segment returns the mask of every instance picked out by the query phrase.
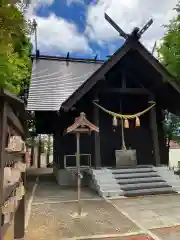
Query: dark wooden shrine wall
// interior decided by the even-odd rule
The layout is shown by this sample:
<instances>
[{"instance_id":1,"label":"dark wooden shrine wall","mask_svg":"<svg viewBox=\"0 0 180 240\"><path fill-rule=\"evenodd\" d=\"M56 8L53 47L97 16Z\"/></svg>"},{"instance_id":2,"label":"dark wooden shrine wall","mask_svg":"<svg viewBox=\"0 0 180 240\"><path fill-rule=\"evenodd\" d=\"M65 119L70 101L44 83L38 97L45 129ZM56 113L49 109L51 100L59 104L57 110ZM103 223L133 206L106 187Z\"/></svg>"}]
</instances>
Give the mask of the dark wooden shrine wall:
<instances>
[{"instance_id":1,"label":"dark wooden shrine wall","mask_svg":"<svg viewBox=\"0 0 180 240\"><path fill-rule=\"evenodd\" d=\"M63 132L68 126L72 124L74 120L79 114L82 111L86 112L87 118L93 122L93 103L85 104L85 100L82 105L77 107L76 111L71 112L63 118L56 116L52 122L54 126L54 162L58 163L63 168L64 159L64 155L68 155L75 154L76 150L76 140L74 135L70 135L64 136ZM125 140L127 148L137 149L137 158L139 164L154 164L153 160L152 151L152 141L150 128L149 123L149 113L140 118L141 122L141 128L135 128L135 121L130 121L130 129L124 129L125 136ZM112 121L112 117L100 110L99 112L100 124L100 141L101 161L102 165L107 166L115 166L115 149L121 149L122 144L121 137L121 130L120 126L113 131ZM142 97L133 96L126 99L126 97L122 98L123 102L123 113L133 113L138 112L142 110L147 107L147 101L146 97L142 98ZM159 139L159 143L161 160L161 164L168 164L168 150L166 146L162 125L162 121L161 108L157 107L157 118ZM80 147L82 154L92 154L92 163L94 166L94 136L93 132L91 136L87 135L81 136ZM119 100L115 95L107 97L107 95L103 96L101 93L99 100L101 105L112 110L116 112L120 111L120 107Z\"/></svg>"},{"instance_id":2,"label":"dark wooden shrine wall","mask_svg":"<svg viewBox=\"0 0 180 240\"><path fill-rule=\"evenodd\" d=\"M149 112L140 118L141 122L140 128L135 128L135 121L130 121L130 129L124 129L125 136L125 140L127 148L136 149L137 153L138 164L155 164L152 151L153 150L152 141L152 137L150 127ZM121 129L119 125L114 133L112 123L112 117L100 110L99 116L100 118L100 140L101 162L102 166L115 166L115 150L121 149L122 145ZM64 155L74 155L76 151L76 140L75 136L70 134L65 136L64 137L61 131L57 131L54 136L55 146L54 144L55 154L55 162L59 164L63 169ZM142 97L133 96L128 98L128 102L126 102L124 98L124 108L123 113L132 113L141 111L148 106L146 97L142 98ZM92 154L92 163L94 166L94 133L90 136L87 135L81 136L80 149L82 154ZM100 104L116 112L120 112L120 107L116 96L109 98L101 95L100 99ZM85 110L84 112L88 113L87 115L88 119L93 119L92 109L93 105L89 103L89 107L84 105L84 107L78 109L78 111L70 114L72 119L71 125L73 123L74 115L78 116L76 112ZM164 144L162 141L163 134L159 136L160 147L160 151L162 162L164 163L166 153L165 152ZM162 132L161 125L158 124L159 128L159 132L163 133ZM141 98L141 105L139 102ZM135 108L132 106L136 106Z\"/></svg>"},{"instance_id":3,"label":"dark wooden shrine wall","mask_svg":"<svg viewBox=\"0 0 180 240\"><path fill-rule=\"evenodd\" d=\"M140 128L136 128L134 120L129 121L129 125L130 125L128 129L124 129L125 142L127 148L136 149L137 153L138 164L154 164L153 160L152 151L152 141L150 127L149 115L148 113L140 118L141 122ZM122 133L120 124L116 129L112 125L112 117L106 113L100 111L100 129L101 151L101 161L103 165L110 166L115 166L115 150L120 150L122 147ZM116 112L121 112L124 114L131 114L139 112L143 110L148 107L148 98L144 96L130 96L126 97L124 96L120 98L114 95L109 98L105 96L101 96L100 100L100 104L106 108ZM122 108L120 111L120 99L122 102Z\"/></svg>"}]
</instances>

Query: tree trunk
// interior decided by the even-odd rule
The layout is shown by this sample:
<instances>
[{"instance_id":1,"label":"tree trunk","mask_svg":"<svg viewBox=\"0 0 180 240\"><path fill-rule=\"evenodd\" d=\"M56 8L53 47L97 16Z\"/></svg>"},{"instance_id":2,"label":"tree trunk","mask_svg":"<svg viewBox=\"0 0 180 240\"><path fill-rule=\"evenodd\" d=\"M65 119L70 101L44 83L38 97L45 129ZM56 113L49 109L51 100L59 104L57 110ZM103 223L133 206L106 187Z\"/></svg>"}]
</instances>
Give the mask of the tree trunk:
<instances>
[{"instance_id":1,"label":"tree trunk","mask_svg":"<svg viewBox=\"0 0 180 240\"><path fill-rule=\"evenodd\" d=\"M47 148L47 153L46 160L48 166L50 158L51 144L51 135L48 135Z\"/></svg>"},{"instance_id":2,"label":"tree trunk","mask_svg":"<svg viewBox=\"0 0 180 240\"><path fill-rule=\"evenodd\" d=\"M34 148L35 142L35 138L36 137L32 136L31 147L31 151L30 162L30 166L34 166L35 165L34 158Z\"/></svg>"},{"instance_id":3,"label":"tree trunk","mask_svg":"<svg viewBox=\"0 0 180 240\"><path fill-rule=\"evenodd\" d=\"M42 151L41 147L42 143L41 145L41 135L39 135L39 139L38 150L38 157L37 162L38 168L41 168L41 149Z\"/></svg>"}]
</instances>

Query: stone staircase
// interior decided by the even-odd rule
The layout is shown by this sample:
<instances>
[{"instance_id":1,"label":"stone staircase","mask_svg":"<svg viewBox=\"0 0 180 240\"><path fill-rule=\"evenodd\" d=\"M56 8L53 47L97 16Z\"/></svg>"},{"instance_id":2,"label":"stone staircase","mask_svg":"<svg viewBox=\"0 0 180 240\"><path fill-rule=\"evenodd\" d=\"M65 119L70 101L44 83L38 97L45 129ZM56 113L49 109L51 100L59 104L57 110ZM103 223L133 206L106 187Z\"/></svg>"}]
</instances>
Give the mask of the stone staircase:
<instances>
[{"instance_id":1,"label":"stone staircase","mask_svg":"<svg viewBox=\"0 0 180 240\"><path fill-rule=\"evenodd\" d=\"M112 170L107 168L104 168L100 169L90 169L89 172L91 174L92 178L92 181L89 186L98 192L100 196L105 197L114 197L123 196L123 190L121 190L119 185L114 177L112 173Z\"/></svg>"},{"instance_id":2,"label":"stone staircase","mask_svg":"<svg viewBox=\"0 0 180 240\"><path fill-rule=\"evenodd\" d=\"M93 169L89 170L92 177L91 187L95 189L102 197L117 197L122 196L127 197L143 195L161 194L178 193L180 192L180 178L176 175L166 167L143 166L139 166L135 168L113 169L104 168L100 169Z\"/></svg>"}]
</instances>

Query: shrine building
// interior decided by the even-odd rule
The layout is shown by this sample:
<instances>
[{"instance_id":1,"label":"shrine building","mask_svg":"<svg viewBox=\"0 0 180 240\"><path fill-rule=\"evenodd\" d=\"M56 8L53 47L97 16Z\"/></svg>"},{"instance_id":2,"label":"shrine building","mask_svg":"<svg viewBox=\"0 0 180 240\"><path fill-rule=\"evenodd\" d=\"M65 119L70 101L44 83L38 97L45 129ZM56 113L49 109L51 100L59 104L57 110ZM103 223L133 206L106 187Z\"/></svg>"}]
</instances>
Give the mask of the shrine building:
<instances>
[{"instance_id":1,"label":"shrine building","mask_svg":"<svg viewBox=\"0 0 180 240\"><path fill-rule=\"evenodd\" d=\"M86 115L87 119L99 128L99 133L95 132L90 135L82 135L80 138L80 152L82 156L81 164L86 165L88 163L91 168L99 168L103 167L114 168L121 168L121 164L118 159L118 152L123 159L123 152L122 148L124 139L126 150L126 154L133 154L133 166L153 166L168 165L169 158L164 131L163 130L164 110L167 110L175 114L180 116L180 108L177 104L180 100L180 87L176 82L174 78L166 69L142 44L135 35L130 35L125 42L107 61L103 61L95 59L81 59L65 57L38 56L33 58L33 65L32 78L29 91L27 111L35 111L37 133L42 134L53 134L54 140L53 160L57 169L63 170L67 167L67 163L74 165L75 161L75 157L66 161L67 157L75 156L76 150L76 141L74 135L64 135L64 130L68 128L83 111ZM140 123L139 127L136 126L135 119L128 121L128 127L122 127L121 120L118 120L117 126L113 126L113 117L101 108L117 113L132 115L143 111L148 108L153 102L156 105L139 117ZM122 167L132 167L130 162L122 163Z\"/></svg>"}]
</instances>

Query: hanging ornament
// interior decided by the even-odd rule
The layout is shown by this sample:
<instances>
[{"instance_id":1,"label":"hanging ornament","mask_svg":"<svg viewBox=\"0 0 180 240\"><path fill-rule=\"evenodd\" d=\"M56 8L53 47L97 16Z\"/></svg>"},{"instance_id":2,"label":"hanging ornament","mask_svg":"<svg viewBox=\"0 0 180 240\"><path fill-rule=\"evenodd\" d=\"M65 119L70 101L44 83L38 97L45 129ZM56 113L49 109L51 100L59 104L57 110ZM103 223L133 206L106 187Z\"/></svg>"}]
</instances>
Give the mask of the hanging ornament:
<instances>
[{"instance_id":1,"label":"hanging ornament","mask_svg":"<svg viewBox=\"0 0 180 240\"><path fill-rule=\"evenodd\" d=\"M3 214L4 218L4 224L8 224L10 222L11 218L11 213L10 212L8 213Z\"/></svg>"},{"instance_id":2,"label":"hanging ornament","mask_svg":"<svg viewBox=\"0 0 180 240\"><path fill-rule=\"evenodd\" d=\"M17 201L18 199L18 201L22 199L20 186L16 188L16 190L15 195Z\"/></svg>"},{"instance_id":3,"label":"hanging ornament","mask_svg":"<svg viewBox=\"0 0 180 240\"><path fill-rule=\"evenodd\" d=\"M128 119L125 119L124 124L124 128L129 128L129 123Z\"/></svg>"},{"instance_id":4,"label":"hanging ornament","mask_svg":"<svg viewBox=\"0 0 180 240\"><path fill-rule=\"evenodd\" d=\"M124 145L122 145L122 150L126 151L124 150L126 150L126 146Z\"/></svg>"},{"instance_id":5,"label":"hanging ornament","mask_svg":"<svg viewBox=\"0 0 180 240\"><path fill-rule=\"evenodd\" d=\"M135 127L140 127L140 121L139 117L136 117L135 123Z\"/></svg>"},{"instance_id":6,"label":"hanging ornament","mask_svg":"<svg viewBox=\"0 0 180 240\"><path fill-rule=\"evenodd\" d=\"M26 164L23 163L19 161L20 162L15 163L14 168L19 170L21 172L25 172L26 170Z\"/></svg>"},{"instance_id":7,"label":"hanging ornament","mask_svg":"<svg viewBox=\"0 0 180 240\"><path fill-rule=\"evenodd\" d=\"M20 186L21 196L24 196L25 192L25 189L23 183L21 183Z\"/></svg>"},{"instance_id":8,"label":"hanging ornament","mask_svg":"<svg viewBox=\"0 0 180 240\"><path fill-rule=\"evenodd\" d=\"M118 123L116 116L114 116L113 119L113 126L117 127Z\"/></svg>"}]
</instances>

